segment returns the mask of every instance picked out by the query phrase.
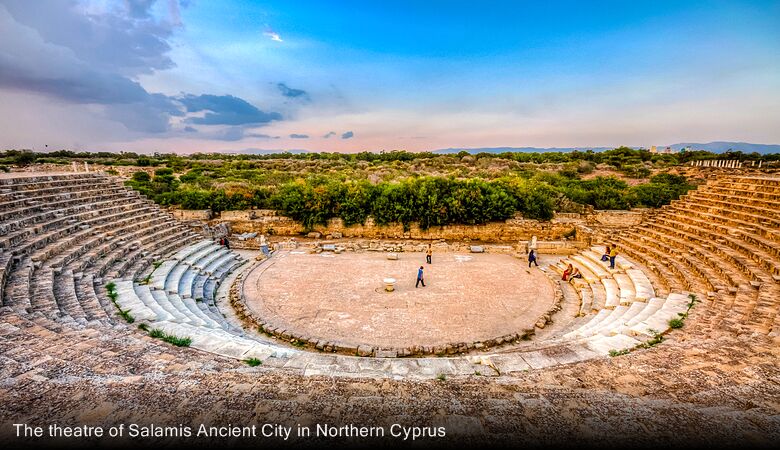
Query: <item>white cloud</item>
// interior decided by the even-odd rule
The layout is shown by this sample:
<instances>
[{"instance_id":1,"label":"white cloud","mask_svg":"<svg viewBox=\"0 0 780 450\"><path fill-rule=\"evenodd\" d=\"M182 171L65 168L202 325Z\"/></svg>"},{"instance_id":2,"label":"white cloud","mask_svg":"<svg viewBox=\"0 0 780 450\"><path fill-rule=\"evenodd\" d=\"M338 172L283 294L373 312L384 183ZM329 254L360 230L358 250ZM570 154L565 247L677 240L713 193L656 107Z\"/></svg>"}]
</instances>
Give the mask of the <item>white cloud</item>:
<instances>
[{"instance_id":1,"label":"white cloud","mask_svg":"<svg viewBox=\"0 0 780 450\"><path fill-rule=\"evenodd\" d=\"M273 41L279 42L283 42L283 41L279 34L271 30L269 30L262 33Z\"/></svg>"}]
</instances>

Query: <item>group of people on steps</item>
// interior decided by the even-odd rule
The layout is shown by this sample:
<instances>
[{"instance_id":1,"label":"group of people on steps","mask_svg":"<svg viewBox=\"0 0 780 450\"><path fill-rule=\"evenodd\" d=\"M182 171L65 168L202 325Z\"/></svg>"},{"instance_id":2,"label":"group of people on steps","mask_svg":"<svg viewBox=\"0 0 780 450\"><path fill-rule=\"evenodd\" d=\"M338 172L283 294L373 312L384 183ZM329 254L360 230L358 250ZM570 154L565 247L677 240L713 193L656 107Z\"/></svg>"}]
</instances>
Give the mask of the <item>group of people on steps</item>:
<instances>
[{"instance_id":1,"label":"group of people on steps","mask_svg":"<svg viewBox=\"0 0 780 450\"><path fill-rule=\"evenodd\" d=\"M613 244L611 245L607 245L604 252L601 257L601 261L609 263L609 268L613 270L615 269L615 261L618 254L617 246ZM570 281L576 278L582 278L582 275L578 268L572 266L572 264L568 264L562 275L562 281Z\"/></svg>"}]
</instances>

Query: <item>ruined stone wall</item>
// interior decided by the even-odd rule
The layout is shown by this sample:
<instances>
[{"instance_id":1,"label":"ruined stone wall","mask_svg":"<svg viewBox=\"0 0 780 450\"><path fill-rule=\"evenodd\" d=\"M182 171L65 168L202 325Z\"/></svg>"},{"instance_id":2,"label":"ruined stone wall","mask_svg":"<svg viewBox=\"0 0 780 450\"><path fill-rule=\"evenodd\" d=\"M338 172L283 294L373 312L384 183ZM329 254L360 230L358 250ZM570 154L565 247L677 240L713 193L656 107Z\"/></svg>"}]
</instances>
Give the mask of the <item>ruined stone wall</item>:
<instances>
[{"instance_id":1,"label":"ruined stone wall","mask_svg":"<svg viewBox=\"0 0 780 450\"><path fill-rule=\"evenodd\" d=\"M207 221L212 218L212 212L210 209L202 210L192 210L174 209L169 210L176 219L185 221L196 220Z\"/></svg>"},{"instance_id":2,"label":"ruined stone wall","mask_svg":"<svg viewBox=\"0 0 780 450\"><path fill-rule=\"evenodd\" d=\"M629 227L639 225L645 218L649 210L637 208L629 211L615 210L596 210L593 214L586 216L586 223L592 226L594 225L608 227Z\"/></svg>"},{"instance_id":3,"label":"ruined stone wall","mask_svg":"<svg viewBox=\"0 0 780 450\"><path fill-rule=\"evenodd\" d=\"M405 231L402 224L377 225L370 217L365 224L345 226L341 219L331 219L325 226L316 226L311 230L306 230L303 225L287 217L271 214L264 210L255 211L233 211L223 212L213 221L230 222L233 233L257 232L263 234L283 236L298 236L310 231L318 232L323 236L339 233L345 238L388 239L453 240L463 241L467 240L493 242L516 242L520 240L527 240L534 236L541 240L557 240L572 233L575 227L574 223L560 223L556 221L545 221L528 220L516 218L501 222L493 222L482 225L453 225L422 230L417 224L413 224Z\"/></svg>"}]
</instances>

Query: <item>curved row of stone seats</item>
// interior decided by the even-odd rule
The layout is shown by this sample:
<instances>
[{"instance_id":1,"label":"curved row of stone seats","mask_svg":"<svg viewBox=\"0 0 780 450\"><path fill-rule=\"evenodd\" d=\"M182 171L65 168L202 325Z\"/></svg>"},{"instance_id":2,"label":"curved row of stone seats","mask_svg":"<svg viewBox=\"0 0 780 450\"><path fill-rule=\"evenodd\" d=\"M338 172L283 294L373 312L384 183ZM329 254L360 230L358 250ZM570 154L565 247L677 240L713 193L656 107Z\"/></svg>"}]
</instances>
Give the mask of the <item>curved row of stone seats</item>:
<instances>
[{"instance_id":1,"label":"curved row of stone seats","mask_svg":"<svg viewBox=\"0 0 780 450\"><path fill-rule=\"evenodd\" d=\"M195 244L185 247L162 263L153 272L150 284L154 289L161 290L167 290L171 293L178 293L178 283L185 270L191 265L187 258L196 257L201 257L206 253L215 250L217 246L210 240L203 240Z\"/></svg>"},{"instance_id":2,"label":"curved row of stone seats","mask_svg":"<svg viewBox=\"0 0 780 450\"><path fill-rule=\"evenodd\" d=\"M666 259L672 264L683 268L680 272L686 275L687 283L698 283L714 290L726 289L730 286L735 286L748 281L738 273L734 273L734 269L729 262L722 259L714 250L712 240L688 234L677 227L667 225L667 218L659 217L646 225L639 228L630 236L645 244L657 249L663 254L667 255ZM688 278L688 274L694 275L695 279Z\"/></svg>"},{"instance_id":3,"label":"curved row of stone seats","mask_svg":"<svg viewBox=\"0 0 780 450\"><path fill-rule=\"evenodd\" d=\"M48 233L51 235L56 232L62 233L64 227L78 227L79 223L101 215L108 215L126 210L126 205L122 204L121 200L132 199L132 195L124 194L119 196L101 197L100 201L81 203L55 210L50 210L26 216L15 221L11 224L21 224L19 229L4 222L7 230L17 230L5 232L0 240L0 248L9 249L22 243L32 235Z\"/></svg>"},{"instance_id":4,"label":"curved row of stone seats","mask_svg":"<svg viewBox=\"0 0 780 450\"><path fill-rule=\"evenodd\" d=\"M754 332L773 335L780 335L780 214L780 177L738 177L730 180L719 179L702 186L654 213L646 222L616 238L626 249L626 253L644 264L653 274L653 278L676 284L673 290L689 290L706 296L709 300L706 305L706 313L699 314L690 328L703 332Z\"/></svg>"},{"instance_id":5,"label":"curved row of stone seats","mask_svg":"<svg viewBox=\"0 0 780 450\"><path fill-rule=\"evenodd\" d=\"M693 208L688 214L672 213L656 218L659 222L667 224L671 221L677 221L682 216L688 218L685 222L677 224L681 231L685 231L690 236L711 236L715 233L720 236L710 245L719 245L726 254L730 252L724 247L729 247L733 250L732 254L742 254L746 258L752 259L758 264L763 265L765 269L773 273L780 273L776 258L780 257L780 243L766 239L753 232L755 230L745 231L747 226L729 226L723 225L711 216L702 218Z\"/></svg>"},{"instance_id":6,"label":"curved row of stone seats","mask_svg":"<svg viewBox=\"0 0 780 450\"><path fill-rule=\"evenodd\" d=\"M157 243L148 247L144 247L135 261L128 265L124 265L116 270L108 273L106 277L114 279L118 278L141 281L151 277L155 262L164 259L181 248L185 247L203 239L203 236L188 229L184 229L178 227L174 230L168 230L168 233L163 232L161 236L157 237Z\"/></svg>"},{"instance_id":7,"label":"curved row of stone seats","mask_svg":"<svg viewBox=\"0 0 780 450\"><path fill-rule=\"evenodd\" d=\"M687 294L680 293L658 298L650 280L641 269L623 256L616 257L616 269L610 270L608 262L601 261L604 247L594 247L564 259L549 267L560 276L569 263L579 269L584 278L560 282L565 296L568 290L574 290L581 299L580 316L554 336L542 342L543 346L564 346L569 352L572 345L578 345L599 355L605 355L612 351L628 350L654 337L656 333L666 332L670 327L668 322L686 311L689 301ZM603 296L603 302L598 300L598 296Z\"/></svg>"},{"instance_id":8,"label":"curved row of stone seats","mask_svg":"<svg viewBox=\"0 0 780 450\"><path fill-rule=\"evenodd\" d=\"M745 197L728 195L716 192L692 191L686 196L691 200L695 200L698 205L705 206L719 210L726 210L730 208L741 218L749 218L756 221L771 231L780 229L780 215L765 208L771 206L780 210L780 202L765 202L760 207L753 204L744 203ZM771 238L773 233L768 234Z\"/></svg>"},{"instance_id":9,"label":"curved row of stone seats","mask_svg":"<svg viewBox=\"0 0 780 450\"><path fill-rule=\"evenodd\" d=\"M88 253L83 256L84 262L77 261L71 264L72 270L78 270L79 275L83 273L86 263L92 268L91 272L101 281L107 271L119 273L146 253L156 251L160 246L181 245L197 237L191 231L173 228L166 221L156 227L156 231L149 231L149 227L132 234L124 236ZM84 303L94 305L95 300L99 298L92 287L91 292L86 292L81 297L85 299ZM114 307L107 301L101 302L105 317L113 316Z\"/></svg>"},{"instance_id":10,"label":"curved row of stone seats","mask_svg":"<svg viewBox=\"0 0 780 450\"><path fill-rule=\"evenodd\" d=\"M244 360L255 358L263 360L271 356L282 358L288 357L296 351L269 343L256 340L246 336L232 334L222 329L208 329L184 323L162 321L153 323L154 328L159 329L170 335L178 337L191 339L190 347L223 356Z\"/></svg>"},{"instance_id":11,"label":"curved row of stone seats","mask_svg":"<svg viewBox=\"0 0 780 450\"><path fill-rule=\"evenodd\" d=\"M214 330L218 329L231 334L243 335L243 333L227 323L221 313L213 306L214 292L207 290L209 286L216 288L225 276L244 262L237 254L209 240L202 240L183 248L162 263L153 271L148 285L136 283L131 280L117 281L119 297L117 301L122 309L126 309L142 320L153 322L174 322ZM206 293L199 293L199 289L206 290ZM204 280L200 285L198 280Z\"/></svg>"},{"instance_id":12,"label":"curved row of stone seats","mask_svg":"<svg viewBox=\"0 0 780 450\"><path fill-rule=\"evenodd\" d=\"M0 225L0 297L3 305L24 313L39 312L50 319L86 324L94 321L112 323L117 311L102 290L105 274L122 275L132 266L151 256L164 256L184 245L191 243L196 234L138 193L122 186L117 180L98 174L79 174L4 178L0 180Z\"/></svg>"},{"instance_id":13,"label":"curved row of stone seats","mask_svg":"<svg viewBox=\"0 0 780 450\"><path fill-rule=\"evenodd\" d=\"M581 298L580 314L585 315L603 308L613 309L621 305L628 305L636 301L645 301L655 296L655 290L650 281L641 270L635 269L633 264L620 255L616 261L616 269L613 271L609 269L608 263L603 262L597 246L560 261L551 267L560 276L569 264L578 269L582 275L582 279L571 279L571 283L576 289Z\"/></svg>"},{"instance_id":14,"label":"curved row of stone seats","mask_svg":"<svg viewBox=\"0 0 780 450\"><path fill-rule=\"evenodd\" d=\"M28 177L26 182L17 182L21 178L7 178L3 180L9 183L0 186L0 208L7 210L19 205L18 201L25 202L31 202L37 204L40 197L56 194L75 194L80 192L93 190L101 181L108 185L113 181L106 179L100 180L93 175L82 174L80 178L67 178L63 175L59 175L56 179L48 180L44 180L40 178Z\"/></svg>"},{"instance_id":15,"label":"curved row of stone seats","mask_svg":"<svg viewBox=\"0 0 780 450\"><path fill-rule=\"evenodd\" d=\"M649 271L645 275L654 274L652 278L656 280L656 290L662 292L682 291L701 292L707 292L712 289L710 281L716 279L703 276L700 272L701 267L691 263L692 259L678 258L670 258L672 249L666 246L663 242L655 240L651 237L641 233L636 227L633 231L621 231L621 235L611 239L618 244L622 252L641 264Z\"/></svg>"},{"instance_id":16,"label":"curved row of stone seats","mask_svg":"<svg viewBox=\"0 0 780 450\"><path fill-rule=\"evenodd\" d=\"M43 300L42 304L32 304L33 310L42 310L49 313L58 306L62 314L77 319L87 319L87 315L72 297L62 296L63 301L57 305L56 300L57 296L52 292L53 286L59 284L52 280L52 273L56 279L64 271L70 270L79 273L92 265L100 254L109 251L125 238L133 239L150 233L150 231L170 225L170 218L154 216L147 220L135 221L131 218L119 219L113 216L101 218L102 224L93 228L83 225L82 230L36 252L31 256L31 260L41 268L30 281L30 289L34 294L30 298ZM88 309L94 311L94 304L90 304ZM130 208L129 213L135 212ZM116 236L123 236L118 240Z\"/></svg>"},{"instance_id":17,"label":"curved row of stone seats","mask_svg":"<svg viewBox=\"0 0 780 450\"><path fill-rule=\"evenodd\" d=\"M608 336L623 334L632 337L646 338L665 331L669 329L669 320L679 318L679 314L685 312L690 301L686 294L671 294L666 298L653 297L646 302L634 302L629 306L621 305L611 310L603 309L583 324L561 336L559 339L567 340L593 336L598 334Z\"/></svg>"},{"instance_id":18,"label":"curved row of stone seats","mask_svg":"<svg viewBox=\"0 0 780 450\"><path fill-rule=\"evenodd\" d=\"M107 184L102 187L98 186L93 189L76 192L62 192L52 195L39 197L34 200L26 199L21 199L1 205L0 221L6 222L4 228L8 231L21 227L30 223L30 219L23 217L32 210L37 211L54 211L62 209L72 205L82 203L86 200L101 198L120 198L128 196L128 192L122 189L122 187L110 184ZM16 202L19 205L11 205ZM16 206L14 209L10 206Z\"/></svg>"},{"instance_id":19,"label":"curved row of stone seats","mask_svg":"<svg viewBox=\"0 0 780 450\"><path fill-rule=\"evenodd\" d=\"M112 179L96 177L85 178L81 183L66 183L62 186L46 187L34 189L20 189L13 185L14 192L9 194L0 194L0 209L2 213L0 217L3 221L7 221L24 212L24 209L51 208L69 205L80 199L97 196L102 192L108 195L123 192L129 192Z\"/></svg>"}]
</instances>

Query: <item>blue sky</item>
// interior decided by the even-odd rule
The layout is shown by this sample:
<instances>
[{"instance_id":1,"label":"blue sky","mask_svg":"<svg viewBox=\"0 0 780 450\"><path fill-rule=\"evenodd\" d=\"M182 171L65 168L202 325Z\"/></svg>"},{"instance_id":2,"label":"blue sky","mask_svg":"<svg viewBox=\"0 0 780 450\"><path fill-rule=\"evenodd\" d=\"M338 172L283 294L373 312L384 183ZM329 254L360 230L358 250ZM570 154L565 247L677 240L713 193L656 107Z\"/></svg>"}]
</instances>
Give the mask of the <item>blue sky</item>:
<instances>
[{"instance_id":1,"label":"blue sky","mask_svg":"<svg viewBox=\"0 0 780 450\"><path fill-rule=\"evenodd\" d=\"M780 1L769 2L627 2L372 2L145 0L26 1L0 0L0 92L6 100L0 107L0 143L5 147L70 148L147 151L240 151L246 149L300 149L342 151L393 149L423 150L450 147L663 145L681 141L733 140L766 143L780 143Z\"/></svg>"}]
</instances>

